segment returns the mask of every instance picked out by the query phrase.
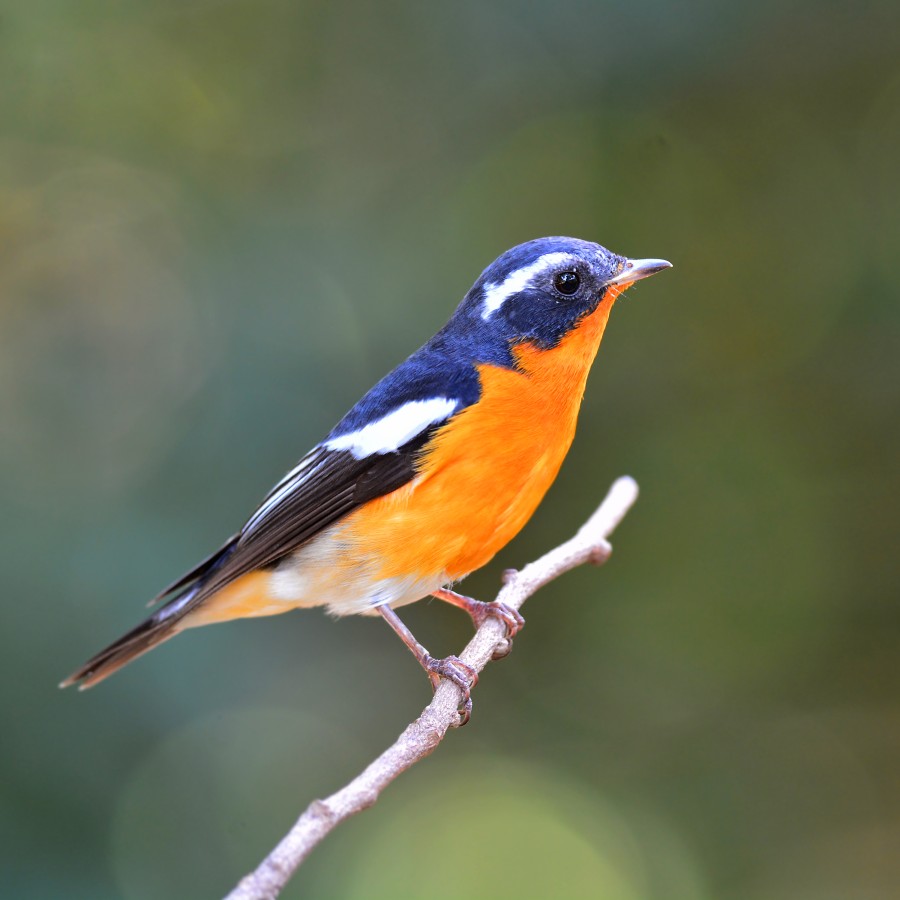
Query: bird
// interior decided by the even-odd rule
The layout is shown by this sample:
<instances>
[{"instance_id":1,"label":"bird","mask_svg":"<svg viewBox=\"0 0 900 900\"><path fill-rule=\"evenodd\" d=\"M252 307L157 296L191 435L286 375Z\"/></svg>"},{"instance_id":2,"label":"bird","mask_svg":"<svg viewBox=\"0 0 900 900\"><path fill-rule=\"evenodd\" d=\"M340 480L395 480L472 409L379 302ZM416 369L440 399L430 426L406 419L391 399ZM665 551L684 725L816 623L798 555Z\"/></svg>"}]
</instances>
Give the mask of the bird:
<instances>
[{"instance_id":1,"label":"bird","mask_svg":"<svg viewBox=\"0 0 900 900\"><path fill-rule=\"evenodd\" d=\"M635 282L672 266L666 259L628 259L590 241L567 237L542 237L511 248L485 268L447 322L431 339L383 378L271 490L241 528L218 549L149 601L158 608L144 621L95 655L60 684L88 689L149 650L187 629L237 618L274 615L298 608L324 606L332 615L379 614L403 640L436 687L445 677L461 688L460 719L468 722L476 673L456 657L433 658L399 618L396 608L431 595L467 611L477 628L490 615L506 624L505 652L525 620L505 604L478 601L452 590L452 586L491 560L527 523L556 477L572 443L586 382L616 298Z\"/></svg>"}]
</instances>

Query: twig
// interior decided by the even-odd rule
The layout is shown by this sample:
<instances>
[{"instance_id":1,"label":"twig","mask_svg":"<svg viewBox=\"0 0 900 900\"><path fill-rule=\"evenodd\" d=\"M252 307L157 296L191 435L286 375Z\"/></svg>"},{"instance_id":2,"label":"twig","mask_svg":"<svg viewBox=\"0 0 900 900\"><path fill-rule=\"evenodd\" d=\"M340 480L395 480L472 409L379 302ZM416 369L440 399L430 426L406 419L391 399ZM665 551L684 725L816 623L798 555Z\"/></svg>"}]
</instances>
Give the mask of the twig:
<instances>
[{"instance_id":1,"label":"twig","mask_svg":"<svg viewBox=\"0 0 900 900\"><path fill-rule=\"evenodd\" d=\"M434 750L450 728L459 722L457 708L461 698L459 688L443 679L430 703L418 718L406 728L397 740L352 781L326 799L313 801L291 829L254 871L243 878L225 900L270 900L277 897L293 874L315 846L333 829L347 818L373 805L383 789L399 775ZM517 609L541 587L568 571L587 562L600 565L609 558L611 547L606 540L637 499L638 486L631 477L622 477L615 482L601 505L574 537L517 572L509 570L497 600ZM505 626L495 618L489 618L479 628L459 658L477 671L481 671L505 639Z\"/></svg>"}]
</instances>

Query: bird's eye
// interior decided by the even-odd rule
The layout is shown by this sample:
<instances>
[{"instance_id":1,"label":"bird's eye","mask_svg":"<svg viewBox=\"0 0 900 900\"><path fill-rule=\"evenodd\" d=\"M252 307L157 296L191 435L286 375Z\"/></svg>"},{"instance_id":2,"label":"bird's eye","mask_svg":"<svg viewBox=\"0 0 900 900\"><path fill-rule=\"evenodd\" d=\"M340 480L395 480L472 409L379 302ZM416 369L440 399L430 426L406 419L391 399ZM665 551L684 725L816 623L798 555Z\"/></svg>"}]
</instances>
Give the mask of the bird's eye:
<instances>
[{"instance_id":1,"label":"bird's eye","mask_svg":"<svg viewBox=\"0 0 900 900\"><path fill-rule=\"evenodd\" d=\"M577 272L573 271L565 271L557 274L554 279L554 286L557 291L566 296L570 296L576 293L580 285L580 278Z\"/></svg>"}]
</instances>

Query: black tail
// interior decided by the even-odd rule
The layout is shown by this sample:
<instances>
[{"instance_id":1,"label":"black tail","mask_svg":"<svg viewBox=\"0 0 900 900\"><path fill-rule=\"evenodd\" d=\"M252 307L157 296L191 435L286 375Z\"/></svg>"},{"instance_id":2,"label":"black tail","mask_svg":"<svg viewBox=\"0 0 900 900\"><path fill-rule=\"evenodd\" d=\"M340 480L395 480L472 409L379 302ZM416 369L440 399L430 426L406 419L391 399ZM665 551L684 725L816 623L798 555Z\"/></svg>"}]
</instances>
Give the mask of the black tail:
<instances>
[{"instance_id":1,"label":"black tail","mask_svg":"<svg viewBox=\"0 0 900 900\"><path fill-rule=\"evenodd\" d=\"M94 656L62 682L59 686L64 688L80 682L79 689L83 690L98 683L131 661L174 635L177 631L176 625L177 619L160 621L158 612Z\"/></svg>"},{"instance_id":2,"label":"black tail","mask_svg":"<svg viewBox=\"0 0 900 900\"><path fill-rule=\"evenodd\" d=\"M196 597L218 566L229 554L237 540L236 535L217 551L173 584L150 603L157 602L173 592L178 593L146 620L94 656L58 685L63 688L79 683L80 690L92 687L131 661L178 633L180 620L190 607L190 601Z\"/></svg>"}]
</instances>

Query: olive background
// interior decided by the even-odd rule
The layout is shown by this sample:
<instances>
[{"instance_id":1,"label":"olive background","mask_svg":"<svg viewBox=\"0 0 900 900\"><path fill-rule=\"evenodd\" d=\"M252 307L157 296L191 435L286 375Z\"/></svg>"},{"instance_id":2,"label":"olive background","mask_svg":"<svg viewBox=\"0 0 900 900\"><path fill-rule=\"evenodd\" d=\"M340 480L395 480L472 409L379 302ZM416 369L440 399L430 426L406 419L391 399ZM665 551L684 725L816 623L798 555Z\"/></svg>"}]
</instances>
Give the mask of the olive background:
<instances>
[{"instance_id":1,"label":"olive background","mask_svg":"<svg viewBox=\"0 0 900 900\"><path fill-rule=\"evenodd\" d=\"M621 473L639 480L642 498L615 535L611 563L566 575L526 605L527 625L508 660L489 667L476 691L473 721L314 852L284 896L323 898L565 897L625 900L882 900L900 885L900 706L897 536L900 420L900 9L895 2L516 2L390 3L221 0L12 0L0 11L0 660L0 895L18 898L192 898L220 896L263 855L311 799L336 789L386 746L429 698L428 682L384 623L304 612L185 633L87 694L56 690L59 679L142 617L142 603L232 533L271 486L376 380L437 330L484 266L511 245L541 235L570 233L631 256L670 258L675 268L635 287L617 304L587 391L576 441L557 483L522 534L464 588L490 600L503 568L521 565L573 533ZM407 624L434 653L458 652L472 631L464 614L427 600L405 610Z\"/></svg>"}]
</instances>

